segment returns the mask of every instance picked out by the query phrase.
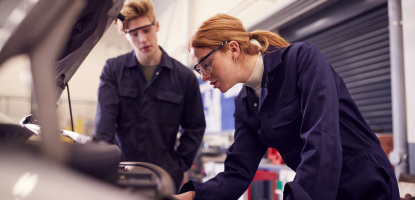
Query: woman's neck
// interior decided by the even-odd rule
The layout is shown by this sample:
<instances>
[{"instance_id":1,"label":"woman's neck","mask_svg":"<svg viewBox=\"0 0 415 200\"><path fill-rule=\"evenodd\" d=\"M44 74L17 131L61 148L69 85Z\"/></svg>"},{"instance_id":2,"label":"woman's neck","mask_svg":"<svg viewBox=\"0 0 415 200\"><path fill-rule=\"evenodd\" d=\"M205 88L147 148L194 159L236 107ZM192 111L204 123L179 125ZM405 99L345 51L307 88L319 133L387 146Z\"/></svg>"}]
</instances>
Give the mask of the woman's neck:
<instances>
[{"instance_id":1,"label":"woman's neck","mask_svg":"<svg viewBox=\"0 0 415 200\"><path fill-rule=\"evenodd\" d=\"M246 83L252 74L253 72L258 58L258 54L254 54L252 55L245 55L244 63L243 61L242 63L241 70L239 73L240 77L238 82L242 83Z\"/></svg>"}]
</instances>

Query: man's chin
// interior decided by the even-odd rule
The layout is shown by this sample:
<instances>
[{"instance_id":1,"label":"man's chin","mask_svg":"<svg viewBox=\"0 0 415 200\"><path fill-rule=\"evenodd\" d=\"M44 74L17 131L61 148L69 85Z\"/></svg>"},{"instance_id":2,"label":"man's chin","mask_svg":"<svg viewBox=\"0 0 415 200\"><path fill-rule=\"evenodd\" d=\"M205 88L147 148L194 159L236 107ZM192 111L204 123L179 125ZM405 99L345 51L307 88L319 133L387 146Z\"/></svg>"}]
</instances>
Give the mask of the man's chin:
<instances>
[{"instance_id":1,"label":"man's chin","mask_svg":"<svg viewBox=\"0 0 415 200\"><path fill-rule=\"evenodd\" d=\"M151 55L152 55L153 52L152 49L146 49L148 50L141 49L140 52L144 55L148 55L146 56Z\"/></svg>"},{"instance_id":2,"label":"man's chin","mask_svg":"<svg viewBox=\"0 0 415 200\"><path fill-rule=\"evenodd\" d=\"M146 51L140 50L140 55L146 58L151 57L153 54L154 53L150 51Z\"/></svg>"}]
</instances>

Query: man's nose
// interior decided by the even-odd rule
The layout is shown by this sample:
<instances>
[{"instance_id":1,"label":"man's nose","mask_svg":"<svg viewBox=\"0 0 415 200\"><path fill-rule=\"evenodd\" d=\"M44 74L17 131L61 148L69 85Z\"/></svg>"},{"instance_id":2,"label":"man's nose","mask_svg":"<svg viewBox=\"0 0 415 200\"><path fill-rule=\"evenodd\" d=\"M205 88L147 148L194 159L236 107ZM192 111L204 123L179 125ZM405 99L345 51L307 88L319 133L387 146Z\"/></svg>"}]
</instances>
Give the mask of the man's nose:
<instances>
[{"instance_id":1,"label":"man's nose","mask_svg":"<svg viewBox=\"0 0 415 200\"><path fill-rule=\"evenodd\" d=\"M143 42L147 40L146 39L145 34L144 34L140 32L137 37L137 40L138 38L139 42Z\"/></svg>"}]
</instances>

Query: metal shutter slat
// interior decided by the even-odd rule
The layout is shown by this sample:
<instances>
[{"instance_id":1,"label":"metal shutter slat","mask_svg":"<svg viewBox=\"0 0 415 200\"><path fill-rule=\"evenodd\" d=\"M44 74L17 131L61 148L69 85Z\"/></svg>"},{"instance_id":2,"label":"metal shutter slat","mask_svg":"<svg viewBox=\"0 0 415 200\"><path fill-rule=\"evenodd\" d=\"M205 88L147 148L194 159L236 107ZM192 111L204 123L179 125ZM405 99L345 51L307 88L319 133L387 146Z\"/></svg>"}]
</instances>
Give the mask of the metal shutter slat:
<instances>
[{"instance_id":1,"label":"metal shutter slat","mask_svg":"<svg viewBox=\"0 0 415 200\"><path fill-rule=\"evenodd\" d=\"M315 45L327 59L338 74L342 77L348 88L351 95L363 116L374 131L379 132L392 132L392 117L391 94L390 71L389 36L387 5L385 4L355 17L299 40L301 41L307 41ZM291 33L296 31L287 31L281 30L281 33Z\"/></svg>"}]
</instances>

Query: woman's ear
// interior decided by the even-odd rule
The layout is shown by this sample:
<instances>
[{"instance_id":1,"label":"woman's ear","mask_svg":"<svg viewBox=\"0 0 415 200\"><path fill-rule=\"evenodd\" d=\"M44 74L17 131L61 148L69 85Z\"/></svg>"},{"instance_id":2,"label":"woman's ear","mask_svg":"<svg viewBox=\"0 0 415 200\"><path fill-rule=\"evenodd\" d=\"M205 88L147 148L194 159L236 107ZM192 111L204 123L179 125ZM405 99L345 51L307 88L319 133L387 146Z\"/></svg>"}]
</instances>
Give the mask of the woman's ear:
<instances>
[{"instance_id":1,"label":"woman's ear","mask_svg":"<svg viewBox=\"0 0 415 200\"><path fill-rule=\"evenodd\" d=\"M233 41L229 42L228 48L229 48L231 56L233 60L238 60L238 58L241 52L240 49L239 45L236 41Z\"/></svg>"}]
</instances>

